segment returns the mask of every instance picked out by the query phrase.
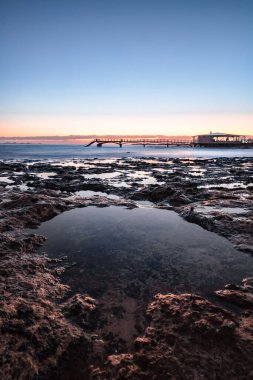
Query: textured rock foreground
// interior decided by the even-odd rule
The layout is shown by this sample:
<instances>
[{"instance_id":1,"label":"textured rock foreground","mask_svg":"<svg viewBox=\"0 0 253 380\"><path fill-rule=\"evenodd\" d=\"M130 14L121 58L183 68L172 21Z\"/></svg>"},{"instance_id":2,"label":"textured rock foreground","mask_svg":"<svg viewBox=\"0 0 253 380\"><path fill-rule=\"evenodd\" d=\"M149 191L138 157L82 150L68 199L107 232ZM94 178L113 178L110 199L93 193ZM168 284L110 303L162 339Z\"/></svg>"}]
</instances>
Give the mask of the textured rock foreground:
<instances>
[{"instance_id":1,"label":"textured rock foreground","mask_svg":"<svg viewBox=\"0 0 253 380\"><path fill-rule=\"evenodd\" d=\"M71 317L76 316L79 322L95 309L95 301L81 296L79 300L73 299L63 304L63 298L68 292L68 287L62 285L56 277L54 271L47 268L47 260L41 256L32 258L28 255L18 256L12 255L13 265L1 270L1 274L6 280L0 303L1 314L0 318L1 338L0 354L1 360L0 379L32 379L39 374L48 375L51 369L58 365L58 360L67 352L71 353L81 345L83 352L83 362L85 363L92 346L90 336L86 335L81 327L71 321ZM19 271L13 273L14 265L19 265ZM73 302L77 304L77 313L73 307ZM13 291L14 286L16 291Z\"/></svg>"},{"instance_id":2,"label":"textured rock foreground","mask_svg":"<svg viewBox=\"0 0 253 380\"><path fill-rule=\"evenodd\" d=\"M108 363L105 369L93 369L93 379L204 379L253 379L253 314L249 311L238 317L223 309L196 295L186 294L180 295L168 294L166 295L157 295L148 308L147 313L151 320L143 336L136 339L134 354L111 355L108 359ZM253 304L251 299L251 309Z\"/></svg>"},{"instance_id":3,"label":"textured rock foreground","mask_svg":"<svg viewBox=\"0 0 253 380\"><path fill-rule=\"evenodd\" d=\"M43 191L43 193L15 194L2 202L0 209L0 330L1 337L0 352L0 378L6 380L18 379L53 378L69 379L76 365L77 379L88 377L89 362L95 363L101 355L101 339L89 331L89 325L96 310L96 301L87 295L82 294L72 294L69 287L61 283L60 277L69 264L65 258L57 259L52 259L36 254L36 250L44 241L44 237L33 234L27 234L25 228L38 226L41 222L47 220L64 211L76 207L85 207L93 204L102 207L112 204L122 204L128 207L133 207L132 202L113 201L103 197L96 200L87 198L70 200L66 197L60 197L53 191Z\"/></svg>"},{"instance_id":4,"label":"textured rock foreground","mask_svg":"<svg viewBox=\"0 0 253 380\"><path fill-rule=\"evenodd\" d=\"M108 356L101 336L94 333L93 323L99 316L97 301L85 294L73 294L73 290L61 282L61 275L70 265L67 258L51 259L36 254L36 249L44 243L44 237L28 233L25 228L33 228L63 212L77 207L118 205L131 208L136 206L132 200L151 200L157 207L166 208L173 207L186 219L225 236L238 248L249 253L253 252L252 243L253 210L252 205L252 159L172 160L120 160L111 164L101 163L94 165L90 162L77 167L46 164L0 163L0 173L14 183L10 186L4 181L0 183L0 358L0 378L5 380L20 379L62 379L93 379L97 380L122 379L153 379L236 380L253 378L253 279L244 279L241 285L228 284L225 289L216 292L213 298L235 312L229 312L196 295L158 295L147 308L148 324L143 334L136 339L131 350ZM83 174L111 173L115 171L120 173L116 180L84 179ZM105 191L123 198L110 199L105 196L83 196L74 193L82 190ZM151 173L157 182L146 185L135 179L139 171L150 180ZM40 177L45 171L53 173L49 178ZM128 186L120 187L118 181L125 181ZM229 177L221 177L223 172L229 173Z\"/></svg>"}]
</instances>

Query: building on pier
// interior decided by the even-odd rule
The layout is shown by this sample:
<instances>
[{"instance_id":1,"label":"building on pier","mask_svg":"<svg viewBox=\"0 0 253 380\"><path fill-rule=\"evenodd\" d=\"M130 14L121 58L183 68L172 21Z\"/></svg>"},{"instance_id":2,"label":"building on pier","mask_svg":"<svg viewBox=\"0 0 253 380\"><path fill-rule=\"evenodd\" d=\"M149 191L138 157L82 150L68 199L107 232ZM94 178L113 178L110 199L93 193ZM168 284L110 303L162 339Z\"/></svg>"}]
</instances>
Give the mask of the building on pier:
<instances>
[{"instance_id":1,"label":"building on pier","mask_svg":"<svg viewBox=\"0 0 253 380\"><path fill-rule=\"evenodd\" d=\"M240 135L223 133L218 133L220 132L214 133L210 132L210 134L205 134L201 135L193 136L193 142L194 146L213 147L240 147L247 146L248 142L245 136Z\"/></svg>"}]
</instances>

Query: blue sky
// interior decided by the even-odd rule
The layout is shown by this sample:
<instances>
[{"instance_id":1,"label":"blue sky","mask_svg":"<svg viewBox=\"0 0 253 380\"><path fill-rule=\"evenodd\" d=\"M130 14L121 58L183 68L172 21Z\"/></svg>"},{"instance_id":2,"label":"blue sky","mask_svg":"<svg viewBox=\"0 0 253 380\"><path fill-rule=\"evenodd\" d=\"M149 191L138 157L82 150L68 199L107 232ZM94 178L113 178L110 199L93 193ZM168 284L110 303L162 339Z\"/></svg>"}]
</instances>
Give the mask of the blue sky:
<instances>
[{"instance_id":1,"label":"blue sky","mask_svg":"<svg viewBox=\"0 0 253 380\"><path fill-rule=\"evenodd\" d=\"M0 2L0 117L4 121L22 119L47 117L47 124L52 114L52 129L54 126L53 119L80 115L87 116L109 115L111 117L142 115L151 115L226 114L253 114L253 1L245 0L196 1L184 0L173 1L115 0L66 1L42 0L6 0Z\"/></svg>"}]
</instances>

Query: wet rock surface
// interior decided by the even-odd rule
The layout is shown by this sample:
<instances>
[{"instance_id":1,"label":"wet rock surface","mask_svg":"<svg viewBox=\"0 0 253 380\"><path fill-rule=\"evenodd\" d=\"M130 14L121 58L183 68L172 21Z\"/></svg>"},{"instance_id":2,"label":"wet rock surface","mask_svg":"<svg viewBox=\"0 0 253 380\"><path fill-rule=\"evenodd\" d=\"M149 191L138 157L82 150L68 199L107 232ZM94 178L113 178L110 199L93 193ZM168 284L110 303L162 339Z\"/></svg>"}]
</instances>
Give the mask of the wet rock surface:
<instances>
[{"instance_id":1,"label":"wet rock surface","mask_svg":"<svg viewBox=\"0 0 253 380\"><path fill-rule=\"evenodd\" d=\"M94 319L101 318L96 301L87 294L73 294L71 288L63 284L61 278L68 264L66 258L52 259L36 254L37 249L43 244L44 237L25 232L25 228L33 228L63 212L77 207L118 205L131 208L143 200L152 202L153 206L161 208L173 208L185 219L224 236L232 242L236 248L249 254L253 253L253 162L251 158L189 159L146 159L93 160L65 162L0 162L0 304L1 352L0 374L3 379L49 379L54 378L135 379L243 379L252 377L253 329L252 312L253 306L252 279L245 279L241 285L229 284L225 289L216 291L217 301L236 307L237 315L214 305L200 297L192 295L158 295L148 308L147 315L150 322L143 335L136 339L134 349L130 352L107 356L102 338L94 333L93 327ZM120 316L120 310L115 310L115 314Z\"/></svg>"},{"instance_id":2,"label":"wet rock surface","mask_svg":"<svg viewBox=\"0 0 253 380\"><path fill-rule=\"evenodd\" d=\"M91 377L95 379L207 379L244 379L253 377L252 359L253 345L253 318L252 314L247 313L238 317L198 296L190 294L176 295L172 294L162 295L158 294L147 310L147 314L150 319L150 324L146 329L144 335L136 339L134 352L130 354L110 355L104 368L94 368Z\"/></svg>"},{"instance_id":3,"label":"wet rock surface","mask_svg":"<svg viewBox=\"0 0 253 380\"><path fill-rule=\"evenodd\" d=\"M226 285L224 290L219 290L214 293L220 298L238 306L242 309L253 310L253 278L247 278L243 280L241 285L232 284L228 284Z\"/></svg>"}]
</instances>

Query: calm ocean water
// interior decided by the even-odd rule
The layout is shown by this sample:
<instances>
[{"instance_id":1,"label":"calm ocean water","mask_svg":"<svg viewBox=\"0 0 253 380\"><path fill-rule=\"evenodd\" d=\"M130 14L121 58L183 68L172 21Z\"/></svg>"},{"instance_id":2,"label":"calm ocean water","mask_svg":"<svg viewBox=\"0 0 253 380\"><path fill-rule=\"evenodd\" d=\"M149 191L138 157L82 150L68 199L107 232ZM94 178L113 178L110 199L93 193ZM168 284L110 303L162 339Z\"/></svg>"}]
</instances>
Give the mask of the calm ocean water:
<instances>
[{"instance_id":1,"label":"calm ocean water","mask_svg":"<svg viewBox=\"0 0 253 380\"><path fill-rule=\"evenodd\" d=\"M16 160L23 159L71 159L94 158L147 157L168 157L191 158L234 157L253 157L253 148L249 149L227 149L217 149L182 147L145 147L140 146L126 145L121 148L114 145L106 145L100 148L95 146L87 147L83 145L73 145L31 144L0 144L0 160L8 160L12 159Z\"/></svg>"}]
</instances>

